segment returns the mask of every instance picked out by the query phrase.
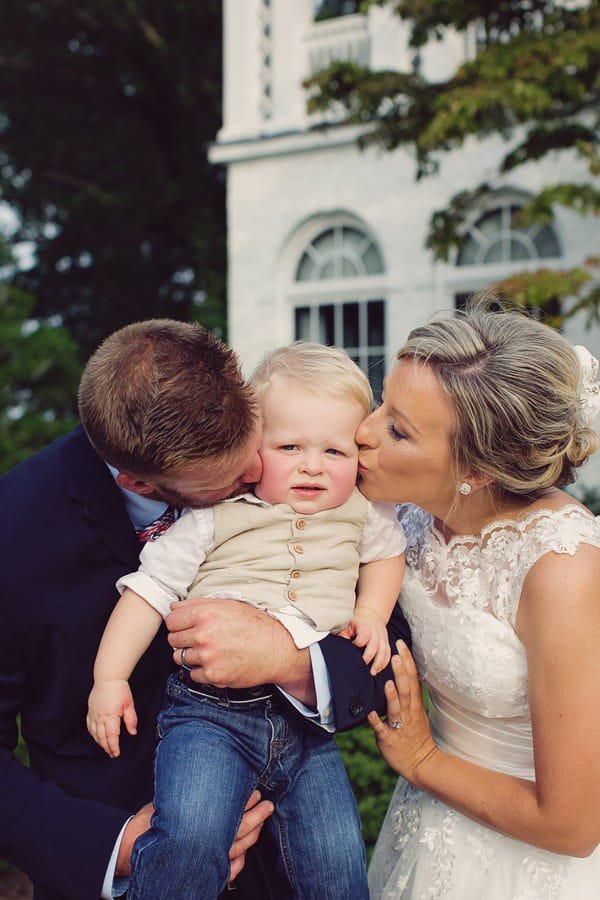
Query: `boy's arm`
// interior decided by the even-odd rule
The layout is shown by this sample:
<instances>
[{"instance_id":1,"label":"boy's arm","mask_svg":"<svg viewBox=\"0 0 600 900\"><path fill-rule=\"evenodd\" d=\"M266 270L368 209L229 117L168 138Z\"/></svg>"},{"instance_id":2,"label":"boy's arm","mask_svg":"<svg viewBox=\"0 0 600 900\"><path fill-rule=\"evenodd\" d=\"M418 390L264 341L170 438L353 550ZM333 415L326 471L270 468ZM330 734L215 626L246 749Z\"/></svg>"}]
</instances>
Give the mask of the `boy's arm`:
<instances>
[{"instance_id":1,"label":"boy's arm","mask_svg":"<svg viewBox=\"0 0 600 900\"><path fill-rule=\"evenodd\" d=\"M161 615L140 596L130 589L125 589L109 618L100 643L94 667L94 682L105 680L128 680L133 670L159 630L162 620Z\"/></svg>"},{"instance_id":2,"label":"boy's arm","mask_svg":"<svg viewBox=\"0 0 600 900\"><path fill-rule=\"evenodd\" d=\"M360 566L357 588L357 597L352 621L345 631L358 647L364 648L363 657L365 664L371 664L371 674L375 675L387 665L390 659L390 648L386 629L386 625L397 600L402 583L405 567L404 556L396 556L384 559L376 559Z\"/></svg>"},{"instance_id":3,"label":"boy's arm","mask_svg":"<svg viewBox=\"0 0 600 900\"><path fill-rule=\"evenodd\" d=\"M101 640L94 667L94 685L88 701L87 728L94 740L113 758L119 755L119 737L121 718L130 734L137 732L137 716L128 680L134 668L156 635L162 621L161 615L140 596L126 588L111 614Z\"/></svg>"},{"instance_id":4,"label":"boy's arm","mask_svg":"<svg viewBox=\"0 0 600 900\"><path fill-rule=\"evenodd\" d=\"M375 612L385 625L388 621L397 601L403 581L405 570L405 559L403 554L386 559L378 559L362 564L359 570L355 611L369 609Z\"/></svg>"}]
</instances>

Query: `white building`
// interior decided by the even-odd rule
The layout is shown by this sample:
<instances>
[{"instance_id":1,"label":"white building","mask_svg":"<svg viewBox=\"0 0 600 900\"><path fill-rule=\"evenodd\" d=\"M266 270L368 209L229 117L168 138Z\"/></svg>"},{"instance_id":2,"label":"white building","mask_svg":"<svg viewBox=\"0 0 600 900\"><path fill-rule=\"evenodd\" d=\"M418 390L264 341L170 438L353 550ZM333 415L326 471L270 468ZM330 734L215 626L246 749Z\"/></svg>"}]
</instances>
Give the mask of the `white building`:
<instances>
[{"instance_id":1,"label":"white building","mask_svg":"<svg viewBox=\"0 0 600 900\"><path fill-rule=\"evenodd\" d=\"M552 227L512 228L510 211L548 182L589 179L589 172L574 159L559 158L525 165L501 177L496 164L508 146L498 139L468 142L461 150L443 156L439 174L415 181L415 162L409 148L392 152L357 149L357 128L315 129L316 120L308 116L303 80L333 59L352 59L380 68L410 69L415 50L408 45L409 27L387 8L374 7L367 13L314 22L314 0L224 0L224 123L210 152L211 161L227 166L229 295L228 300L229 340L249 372L267 350L301 337L345 346L369 373L376 389L410 328L427 320L434 312L453 308L461 296L486 287L512 273L541 266L567 269L598 253L597 222L558 207ZM494 187L471 214L469 237L450 264L436 263L424 246L430 216L460 190L473 188L485 181ZM421 69L428 78L445 77L474 52L474 35L449 34L443 42L426 47L420 54ZM600 356L600 329L585 331L583 321L569 325L568 336ZM586 472L585 482L600 485L600 461Z\"/></svg>"}]
</instances>

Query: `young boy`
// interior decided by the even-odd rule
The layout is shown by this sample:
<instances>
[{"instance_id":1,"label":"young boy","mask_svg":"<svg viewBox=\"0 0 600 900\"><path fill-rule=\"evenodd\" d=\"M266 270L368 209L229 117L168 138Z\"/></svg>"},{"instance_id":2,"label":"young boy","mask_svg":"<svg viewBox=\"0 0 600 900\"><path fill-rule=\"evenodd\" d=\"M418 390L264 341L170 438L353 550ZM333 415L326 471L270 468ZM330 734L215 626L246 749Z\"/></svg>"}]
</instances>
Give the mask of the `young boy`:
<instances>
[{"instance_id":1,"label":"young boy","mask_svg":"<svg viewBox=\"0 0 600 900\"><path fill-rule=\"evenodd\" d=\"M250 379L263 413L262 476L254 491L203 510L187 510L160 540L143 548L140 570L119 580L123 593L107 625L96 660L94 688L90 696L88 726L94 739L112 756L118 756L120 719L135 734L136 715L127 679L175 600L188 596L223 595L255 604L284 623L298 647L305 647L335 630L355 639L375 673L390 660L386 624L402 583L404 538L395 521L392 508L369 503L356 489L358 451L353 434L372 406L372 396L366 377L341 349L300 342L269 354ZM156 755L155 815L151 830L136 843L128 898L195 897L215 898L226 883L229 848L247 798L256 785L275 801L273 821L266 826L278 848L291 896L367 898L360 824L344 770L330 738L318 730L303 733L271 685L243 693L193 683L184 669L169 680L165 704L158 721L160 741Z\"/></svg>"}]
</instances>

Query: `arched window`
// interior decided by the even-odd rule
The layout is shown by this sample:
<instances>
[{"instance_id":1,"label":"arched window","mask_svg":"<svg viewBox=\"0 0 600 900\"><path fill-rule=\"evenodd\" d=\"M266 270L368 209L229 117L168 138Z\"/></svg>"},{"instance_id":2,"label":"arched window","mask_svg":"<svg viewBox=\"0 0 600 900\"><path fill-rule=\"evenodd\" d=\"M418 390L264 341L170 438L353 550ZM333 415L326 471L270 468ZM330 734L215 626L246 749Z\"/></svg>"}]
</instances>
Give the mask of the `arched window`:
<instances>
[{"instance_id":1,"label":"arched window","mask_svg":"<svg viewBox=\"0 0 600 900\"><path fill-rule=\"evenodd\" d=\"M384 271L381 257L374 241L356 227L346 226L337 226L324 231L313 239L302 255L296 273L296 281L305 281L338 278L359 277L365 275L379 274Z\"/></svg>"},{"instance_id":2,"label":"arched window","mask_svg":"<svg viewBox=\"0 0 600 900\"><path fill-rule=\"evenodd\" d=\"M375 393L380 393L383 385L385 356L385 301L381 296L381 276L385 271L382 256L374 239L358 225L350 222L340 222L317 232L300 251L294 271L293 301L294 307L294 335L296 340L308 340L343 347L368 376Z\"/></svg>"},{"instance_id":3,"label":"arched window","mask_svg":"<svg viewBox=\"0 0 600 900\"><path fill-rule=\"evenodd\" d=\"M472 294L490 287L503 279L524 269L535 268L540 260L559 260L562 255L559 239L552 225L535 223L524 225L520 223L518 213L530 198L527 192L508 187L483 195L477 208L468 221L464 239L458 251L455 265L449 286L454 298L454 307L461 309Z\"/></svg>"},{"instance_id":4,"label":"arched window","mask_svg":"<svg viewBox=\"0 0 600 900\"><path fill-rule=\"evenodd\" d=\"M481 215L469 229L458 254L456 266L482 265L523 261L556 257L561 255L557 238L551 226L535 223L524 227L518 224L517 215L521 206L508 202L490 209Z\"/></svg>"}]
</instances>

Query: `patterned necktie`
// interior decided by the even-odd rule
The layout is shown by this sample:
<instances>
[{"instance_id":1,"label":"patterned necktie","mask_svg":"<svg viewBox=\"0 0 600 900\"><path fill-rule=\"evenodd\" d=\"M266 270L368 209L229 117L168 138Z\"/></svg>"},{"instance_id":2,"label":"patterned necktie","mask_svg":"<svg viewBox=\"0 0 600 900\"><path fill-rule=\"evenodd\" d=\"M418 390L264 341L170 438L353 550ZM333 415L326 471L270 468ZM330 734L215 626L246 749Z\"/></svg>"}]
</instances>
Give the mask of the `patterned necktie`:
<instances>
[{"instance_id":1,"label":"patterned necktie","mask_svg":"<svg viewBox=\"0 0 600 900\"><path fill-rule=\"evenodd\" d=\"M161 516L148 525L140 529L136 529L139 541L143 542L154 541L173 524L177 517L177 510L170 505Z\"/></svg>"}]
</instances>

